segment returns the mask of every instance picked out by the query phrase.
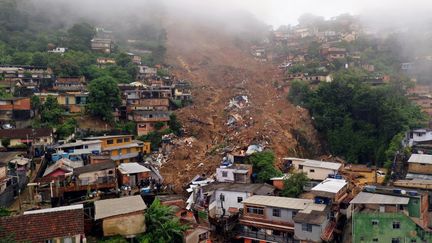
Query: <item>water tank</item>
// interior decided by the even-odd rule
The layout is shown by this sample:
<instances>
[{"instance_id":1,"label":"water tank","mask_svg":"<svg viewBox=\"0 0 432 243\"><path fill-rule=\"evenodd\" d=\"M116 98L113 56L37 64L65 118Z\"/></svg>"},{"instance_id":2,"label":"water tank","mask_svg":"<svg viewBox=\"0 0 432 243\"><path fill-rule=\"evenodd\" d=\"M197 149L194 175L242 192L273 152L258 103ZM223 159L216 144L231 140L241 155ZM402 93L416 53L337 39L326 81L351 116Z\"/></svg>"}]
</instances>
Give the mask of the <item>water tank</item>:
<instances>
[{"instance_id":1,"label":"water tank","mask_svg":"<svg viewBox=\"0 0 432 243\"><path fill-rule=\"evenodd\" d=\"M401 194L401 189L393 189L393 193L397 194Z\"/></svg>"},{"instance_id":2,"label":"water tank","mask_svg":"<svg viewBox=\"0 0 432 243\"><path fill-rule=\"evenodd\" d=\"M364 190L365 188L365 191L370 192L375 192L376 188L376 186L372 186L368 185L369 186L365 186Z\"/></svg>"},{"instance_id":3,"label":"water tank","mask_svg":"<svg viewBox=\"0 0 432 243\"><path fill-rule=\"evenodd\" d=\"M416 191L408 191L408 193L407 191L408 195L413 196L417 196L418 194L418 192Z\"/></svg>"}]
</instances>

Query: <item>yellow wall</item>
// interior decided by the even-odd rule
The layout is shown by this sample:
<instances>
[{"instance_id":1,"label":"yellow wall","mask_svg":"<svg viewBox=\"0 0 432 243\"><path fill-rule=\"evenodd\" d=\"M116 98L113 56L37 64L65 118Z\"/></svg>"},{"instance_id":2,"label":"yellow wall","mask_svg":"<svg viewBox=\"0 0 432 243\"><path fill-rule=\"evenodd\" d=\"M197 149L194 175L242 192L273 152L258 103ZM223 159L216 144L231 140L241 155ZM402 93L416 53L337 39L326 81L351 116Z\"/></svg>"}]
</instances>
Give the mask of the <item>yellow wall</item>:
<instances>
[{"instance_id":1,"label":"yellow wall","mask_svg":"<svg viewBox=\"0 0 432 243\"><path fill-rule=\"evenodd\" d=\"M103 138L99 139L102 141L101 147L102 145L102 150L105 150L106 148L123 145L128 144L130 144L132 141L133 136L131 135L129 136L123 136L107 138ZM109 142L111 139L112 143L110 144L108 144L108 140ZM125 142L125 139L127 139L129 140Z\"/></svg>"},{"instance_id":2,"label":"yellow wall","mask_svg":"<svg viewBox=\"0 0 432 243\"><path fill-rule=\"evenodd\" d=\"M126 215L109 218L103 220L103 228L104 236L122 235L123 236L134 235L142 233L146 231L145 219L144 212L132 215Z\"/></svg>"}]
</instances>

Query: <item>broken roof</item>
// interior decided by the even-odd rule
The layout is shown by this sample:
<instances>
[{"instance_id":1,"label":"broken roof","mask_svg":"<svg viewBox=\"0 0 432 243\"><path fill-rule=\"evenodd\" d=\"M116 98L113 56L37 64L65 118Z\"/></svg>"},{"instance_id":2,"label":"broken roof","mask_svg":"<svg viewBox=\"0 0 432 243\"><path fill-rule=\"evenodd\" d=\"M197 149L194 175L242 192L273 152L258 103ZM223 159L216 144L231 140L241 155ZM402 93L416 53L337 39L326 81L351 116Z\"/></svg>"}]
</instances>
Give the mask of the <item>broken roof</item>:
<instances>
[{"instance_id":1,"label":"broken roof","mask_svg":"<svg viewBox=\"0 0 432 243\"><path fill-rule=\"evenodd\" d=\"M360 192L350 203L351 204L378 204L385 205L383 204L398 205L404 205L408 204L410 198L406 197L401 197L388 195L373 193L364 192Z\"/></svg>"},{"instance_id":2,"label":"broken roof","mask_svg":"<svg viewBox=\"0 0 432 243\"><path fill-rule=\"evenodd\" d=\"M135 162L131 163L124 163L120 164L118 168L121 174L132 174L146 172L150 172L151 170Z\"/></svg>"},{"instance_id":3,"label":"broken roof","mask_svg":"<svg viewBox=\"0 0 432 243\"><path fill-rule=\"evenodd\" d=\"M343 179L336 179L328 178L326 179L311 189L313 191L318 191L334 193L338 193L341 189L347 185L347 182Z\"/></svg>"},{"instance_id":4,"label":"broken roof","mask_svg":"<svg viewBox=\"0 0 432 243\"><path fill-rule=\"evenodd\" d=\"M95 220L126 214L140 211L144 211L147 207L140 195L132 196L113 199L110 199L95 201L94 206L95 204Z\"/></svg>"},{"instance_id":5,"label":"broken roof","mask_svg":"<svg viewBox=\"0 0 432 243\"><path fill-rule=\"evenodd\" d=\"M301 163L301 165L311 167L321 168L325 169L338 170L340 169L342 165L341 163L329 162L323 161L311 160L307 159L305 162Z\"/></svg>"},{"instance_id":6,"label":"broken roof","mask_svg":"<svg viewBox=\"0 0 432 243\"><path fill-rule=\"evenodd\" d=\"M412 154L409 159L408 162L409 163L417 163L428 164L432 164L432 155L422 154Z\"/></svg>"},{"instance_id":7,"label":"broken roof","mask_svg":"<svg viewBox=\"0 0 432 243\"><path fill-rule=\"evenodd\" d=\"M258 183L254 184L250 183L213 183L202 187L204 191L204 192L217 191L215 190L224 191L245 192L254 193L252 194L261 195L272 195L275 189L274 187L268 184L264 183Z\"/></svg>"},{"instance_id":8,"label":"broken roof","mask_svg":"<svg viewBox=\"0 0 432 243\"><path fill-rule=\"evenodd\" d=\"M290 198L286 197L271 196L255 195L250 197L249 197L244 200L243 201L244 204L249 204L260 205L279 208L283 208L301 210L305 209L309 204L313 203L313 200L309 199Z\"/></svg>"}]
</instances>

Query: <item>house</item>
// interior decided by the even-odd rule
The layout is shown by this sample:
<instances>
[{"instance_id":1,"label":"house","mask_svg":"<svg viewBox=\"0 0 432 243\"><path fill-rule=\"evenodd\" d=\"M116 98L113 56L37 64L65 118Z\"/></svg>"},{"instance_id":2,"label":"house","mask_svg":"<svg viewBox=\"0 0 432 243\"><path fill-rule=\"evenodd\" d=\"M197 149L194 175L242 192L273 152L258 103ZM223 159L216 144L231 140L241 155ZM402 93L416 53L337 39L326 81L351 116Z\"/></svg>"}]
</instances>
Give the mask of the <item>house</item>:
<instances>
[{"instance_id":1,"label":"house","mask_svg":"<svg viewBox=\"0 0 432 243\"><path fill-rule=\"evenodd\" d=\"M72 174L73 170L76 168L82 167L83 165L82 161L73 161L66 158L62 158L58 160L53 164L46 168L45 173L44 171L43 177L49 178L53 178L65 176L68 174Z\"/></svg>"},{"instance_id":2,"label":"house","mask_svg":"<svg viewBox=\"0 0 432 243\"><path fill-rule=\"evenodd\" d=\"M244 242L251 242L251 240L256 240L268 242L293 242L297 240L308 242L322 242L321 237L326 230L329 221L327 216L328 212L326 205L318 204L314 204L314 200L271 196L255 195L247 198L242 202L244 206L243 213L239 220L240 228L238 232L238 236L244 239Z\"/></svg>"},{"instance_id":3,"label":"house","mask_svg":"<svg viewBox=\"0 0 432 243\"><path fill-rule=\"evenodd\" d=\"M251 181L252 169L252 165L250 164L230 164L226 165L222 165L218 168L216 170L216 181L219 182L246 183L250 183Z\"/></svg>"},{"instance_id":4,"label":"house","mask_svg":"<svg viewBox=\"0 0 432 243\"><path fill-rule=\"evenodd\" d=\"M192 100L191 85L190 83L183 81L173 84L173 96L172 94L173 99L178 100L186 101L190 101Z\"/></svg>"},{"instance_id":5,"label":"house","mask_svg":"<svg viewBox=\"0 0 432 243\"><path fill-rule=\"evenodd\" d=\"M139 160L142 154L150 154L150 143L133 140L133 135L110 135L106 136L89 137L82 139L85 141L90 141L101 140L101 148L102 152L108 153L111 157L117 164L122 163Z\"/></svg>"},{"instance_id":6,"label":"house","mask_svg":"<svg viewBox=\"0 0 432 243\"><path fill-rule=\"evenodd\" d=\"M283 190L284 186L285 179L286 181L290 176L290 174L285 174L282 176L278 177L274 177L270 179L272 181L272 185L277 189L279 190Z\"/></svg>"},{"instance_id":7,"label":"house","mask_svg":"<svg viewBox=\"0 0 432 243\"><path fill-rule=\"evenodd\" d=\"M78 140L76 141L71 143L67 143L60 145L54 147L54 148L57 152L58 153L72 153L77 155L81 155L100 154L101 152L101 145L102 141L100 140L92 140L88 141Z\"/></svg>"},{"instance_id":8,"label":"house","mask_svg":"<svg viewBox=\"0 0 432 243\"><path fill-rule=\"evenodd\" d=\"M123 185L128 185L132 187L133 187L137 186L140 182L140 181L150 177L150 174L151 170L137 163L132 162L130 163L125 163L121 164L118 166L118 170L120 174L120 184Z\"/></svg>"},{"instance_id":9,"label":"house","mask_svg":"<svg viewBox=\"0 0 432 243\"><path fill-rule=\"evenodd\" d=\"M327 59L331 61L338 59L341 59L346 57L346 53L347 53L345 48L326 47L324 47L320 49L320 54L326 58Z\"/></svg>"},{"instance_id":10,"label":"house","mask_svg":"<svg viewBox=\"0 0 432 243\"><path fill-rule=\"evenodd\" d=\"M342 202L348 195L347 193L348 185L347 181L343 179L339 179L327 178L311 189L311 193L315 196L315 202L324 204L329 205L335 204L336 205Z\"/></svg>"},{"instance_id":11,"label":"house","mask_svg":"<svg viewBox=\"0 0 432 243\"><path fill-rule=\"evenodd\" d=\"M210 232L208 228L200 225L196 225L191 228L187 230L184 234L184 242L187 243L209 243L211 242L210 237Z\"/></svg>"},{"instance_id":12,"label":"house","mask_svg":"<svg viewBox=\"0 0 432 243\"><path fill-rule=\"evenodd\" d=\"M139 70L138 69L137 80L143 80L157 76L157 68L145 66L138 66Z\"/></svg>"},{"instance_id":13,"label":"house","mask_svg":"<svg viewBox=\"0 0 432 243\"><path fill-rule=\"evenodd\" d=\"M168 123L170 120L170 112L168 111L151 111L137 110L133 110L131 114L128 117L129 120L136 122L137 126L137 132L138 136L146 135L151 132L159 129L163 129L167 127Z\"/></svg>"},{"instance_id":14,"label":"house","mask_svg":"<svg viewBox=\"0 0 432 243\"><path fill-rule=\"evenodd\" d=\"M57 97L58 103L65 108L68 112L73 113L77 113L84 112L85 110L85 105L87 104L87 100L90 92L86 92L78 91L76 92L68 92L60 93Z\"/></svg>"},{"instance_id":15,"label":"house","mask_svg":"<svg viewBox=\"0 0 432 243\"><path fill-rule=\"evenodd\" d=\"M343 164L339 163L322 161L312 160L308 159L298 165L298 171L305 173L308 177L308 178L312 180L321 181L329 177L329 175L337 175L341 169Z\"/></svg>"},{"instance_id":16,"label":"house","mask_svg":"<svg viewBox=\"0 0 432 243\"><path fill-rule=\"evenodd\" d=\"M80 167L73 169L73 175L77 179L73 182L79 185L102 184L107 183L116 183L116 164L112 161L103 162L95 164L91 164Z\"/></svg>"},{"instance_id":17,"label":"house","mask_svg":"<svg viewBox=\"0 0 432 243\"><path fill-rule=\"evenodd\" d=\"M423 174L432 175L432 155L422 154L412 154L409 159L408 162L408 173L419 174Z\"/></svg>"},{"instance_id":18,"label":"house","mask_svg":"<svg viewBox=\"0 0 432 243\"><path fill-rule=\"evenodd\" d=\"M61 54L66 52L67 48L61 47L57 47L55 48L47 51L50 53L61 53Z\"/></svg>"},{"instance_id":19,"label":"house","mask_svg":"<svg viewBox=\"0 0 432 243\"><path fill-rule=\"evenodd\" d=\"M50 128L37 128L35 129L4 129L0 130L0 138L6 138L10 139L10 147L18 146L24 144L31 144L34 146L46 146L51 144L54 142L53 135L53 130Z\"/></svg>"},{"instance_id":20,"label":"house","mask_svg":"<svg viewBox=\"0 0 432 243\"><path fill-rule=\"evenodd\" d=\"M17 242L31 242L35 243L58 242L81 242L85 241L84 220L84 212L82 204L67 206L44 209L23 212L24 215L4 217L0 217L0 238L6 239L11 236L11 240Z\"/></svg>"},{"instance_id":21,"label":"house","mask_svg":"<svg viewBox=\"0 0 432 243\"><path fill-rule=\"evenodd\" d=\"M102 57L100 57L96 59L97 64L99 67L103 67L107 65L112 65L116 64L116 62L114 58Z\"/></svg>"},{"instance_id":22,"label":"house","mask_svg":"<svg viewBox=\"0 0 432 243\"><path fill-rule=\"evenodd\" d=\"M31 98L21 97L15 97L13 98L6 98L0 99L0 121L22 120L26 120L31 118L33 117L33 113L31 108L30 99Z\"/></svg>"},{"instance_id":23,"label":"house","mask_svg":"<svg viewBox=\"0 0 432 243\"><path fill-rule=\"evenodd\" d=\"M77 77L58 77L54 83L54 85L53 90L63 92L85 91L85 87L86 81L84 76L81 76Z\"/></svg>"},{"instance_id":24,"label":"house","mask_svg":"<svg viewBox=\"0 0 432 243\"><path fill-rule=\"evenodd\" d=\"M113 41L110 39L95 38L91 40L91 49L94 51L107 54L111 53L114 46Z\"/></svg>"},{"instance_id":25,"label":"house","mask_svg":"<svg viewBox=\"0 0 432 243\"><path fill-rule=\"evenodd\" d=\"M361 192L350 202L351 206L352 222L352 242L425 242L432 242L432 235L427 228L428 222L428 194L420 191L407 191L397 188L390 188L386 187L380 188L370 186Z\"/></svg>"},{"instance_id":26,"label":"house","mask_svg":"<svg viewBox=\"0 0 432 243\"><path fill-rule=\"evenodd\" d=\"M239 210L243 208L242 201L249 197L253 195L273 195L274 191L274 187L265 183L261 184L233 183L215 183L202 187L203 191L204 205L208 205L209 216L213 218L226 217L238 214Z\"/></svg>"},{"instance_id":27,"label":"house","mask_svg":"<svg viewBox=\"0 0 432 243\"><path fill-rule=\"evenodd\" d=\"M95 201L94 205L95 207L95 220L102 220L103 236L109 236L120 235L128 237L129 236L134 236L145 232L146 228L145 221L145 211L147 207L140 195L133 196Z\"/></svg>"},{"instance_id":28,"label":"house","mask_svg":"<svg viewBox=\"0 0 432 243\"><path fill-rule=\"evenodd\" d=\"M133 54L134 53L127 53L130 57L133 64L140 65L141 65L141 60L142 60L141 56Z\"/></svg>"}]
</instances>

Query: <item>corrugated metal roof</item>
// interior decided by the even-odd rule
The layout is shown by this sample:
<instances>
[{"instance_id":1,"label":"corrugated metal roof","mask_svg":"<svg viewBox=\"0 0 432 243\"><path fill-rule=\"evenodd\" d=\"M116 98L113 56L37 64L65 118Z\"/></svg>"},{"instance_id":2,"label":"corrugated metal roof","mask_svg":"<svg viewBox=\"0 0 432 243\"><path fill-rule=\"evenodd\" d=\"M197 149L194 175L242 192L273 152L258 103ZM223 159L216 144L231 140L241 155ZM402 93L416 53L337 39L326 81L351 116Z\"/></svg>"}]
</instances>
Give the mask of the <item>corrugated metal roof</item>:
<instances>
[{"instance_id":1,"label":"corrugated metal roof","mask_svg":"<svg viewBox=\"0 0 432 243\"><path fill-rule=\"evenodd\" d=\"M245 204L249 204L260 205L279 208L286 208L291 209L302 210L306 208L311 204L313 203L313 200L309 199L305 199L291 198L286 197L268 196L255 195L250 197L249 197L242 202Z\"/></svg>"},{"instance_id":2,"label":"corrugated metal roof","mask_svg":"<svg viewBox=\"0 0 432 243\"><path fill-rule=\"evenodd\" d=\"M408 161L410 163L419 163L428 164L432 164L432 155L422 154L412 154Z\"/></svg>"},{"instance_id":3,"label":"corrugated metal roof","mask_svg":"<svg viewBox=\"0 0 432 243\"><path fill-rule=\"evenodd\" d=\"M132 196L120 198L103 200L95 201L95 220L106 218L114 216L126 214L139 211L144 211L147 207L140 195Z\"/></svg>"},{"instance_id":4,"label":"corrugated metal roof","mask_svg":"<svg viewBox=\"0 0 432 243\"><path fill-rule=\"evenodd\" d=\"M310 160L309 159L302 163L301 164L301 165L311 167L321 168L335 170L339 170L342 165L341 163L329 162L324 161Z\"/></svg>"},{"instance_id":5,"label":"corrugated metal roof","mask_svg":"<svg viewBox=\"0 0 432 243\"><path fill-rule=\"evenodd\" d=\"M83 204L79 204L75 205L65 206L60 207L48 208L46 209L34 210L23 212L24 215L37 214L43 213L56 212L70 210L83 209Z\"/></svg>"},{"instance_id":6,"label":"corrugated metal roof","mask_svg":"<svg viewBox=\"0 0 432 243\"><path fill-rule=\"evenodd\" d=\"M408 204L409 200L409 198L405 197L401 197L388 195L373 193L364 192L360 192L350 203L351 204L379 204L383 205L387 204L396 205L394 204L400 205L404 205Z\"/></svg>"},{"instance_id":7,"label":"corrugated metal roof","mask_svg":"<svg viewBox=\"0 0 432 243\"><path fill-rule=\"evenodd\" d=\"M124 163L119 165L119 171L123 174L132 174L146 172L150 172L150 169L146 168L146 167L139 164L135 162L131 163Z\"/></svg>"},{"instance_id":8,"label":"corrugated metal roof","mask_svg":"<svg viewBox=\"0 0 432 243\"><path fill-rule=\"evenodd\" d=\"M335 193L339 192L347 183L344 179L336 179L328 178L326 179L311 189L313 191L321 191Z\"/></svg>"}]
</instances>

